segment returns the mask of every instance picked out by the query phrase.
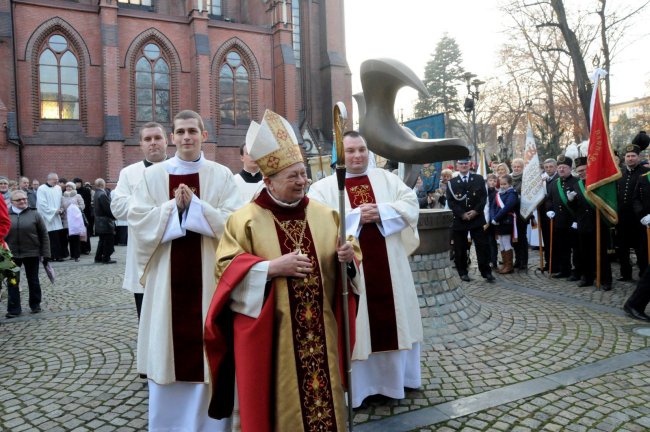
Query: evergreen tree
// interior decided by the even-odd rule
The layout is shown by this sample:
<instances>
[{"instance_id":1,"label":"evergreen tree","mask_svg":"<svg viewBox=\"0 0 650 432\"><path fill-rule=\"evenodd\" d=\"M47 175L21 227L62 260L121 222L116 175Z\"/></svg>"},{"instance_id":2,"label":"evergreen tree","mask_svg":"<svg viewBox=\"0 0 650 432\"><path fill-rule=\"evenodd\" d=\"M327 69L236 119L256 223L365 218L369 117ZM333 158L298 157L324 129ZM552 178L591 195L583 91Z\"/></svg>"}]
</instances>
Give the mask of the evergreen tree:
<instances>
[{"instance_id":1,"label":"evergreen tree","mask_svg":"<svg viewBox=\"0 0 650 432\"><path fill-rule=\"evenodd\" d=\"M414 108L415 116L419 118L441 112L454 113L461 111L461 106L458 100L458 94L457 85L462 82L461 76L464 72L462 65L462 54L455 39L445 34L436 46L435 52L426 66L423 81L431 97L426 98L421 95Z\"/></svg>"}]
</instances>

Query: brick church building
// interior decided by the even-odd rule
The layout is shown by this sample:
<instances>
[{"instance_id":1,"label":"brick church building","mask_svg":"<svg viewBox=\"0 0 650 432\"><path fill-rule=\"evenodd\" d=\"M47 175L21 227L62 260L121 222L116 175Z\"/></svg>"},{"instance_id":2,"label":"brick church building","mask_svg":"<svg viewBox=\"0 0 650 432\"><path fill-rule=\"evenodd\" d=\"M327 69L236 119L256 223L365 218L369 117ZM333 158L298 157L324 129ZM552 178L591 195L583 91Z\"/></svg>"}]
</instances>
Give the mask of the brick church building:
<instances>
[{"instance_id":1,"label":"brick church building","mask_svg":"<svg viewBox=\"0 0 650 432\"><path fill-rule=\"evenodd\" d=\"M331 113L333 105L341 99L351 109L351 79L345 52L343 0L0 0L0 87L0 174L14 179L21 174L44 181L48 172L56 172L62 177L79 177L91 181L98 176L115 183L121 168L142 158L138 145L138 126L153 120L170 127L174 114L183 109L192 109L203 115L209 134L203 150L207 158L225 164L235 171L240 170L239 150L251 120L259 121L267 107L286 117L301 135L307 157L318 153L318 147L329 148L332 127ZM174 146L170 143L169 154L173 154Z\"/></svg>"}]
</instances>

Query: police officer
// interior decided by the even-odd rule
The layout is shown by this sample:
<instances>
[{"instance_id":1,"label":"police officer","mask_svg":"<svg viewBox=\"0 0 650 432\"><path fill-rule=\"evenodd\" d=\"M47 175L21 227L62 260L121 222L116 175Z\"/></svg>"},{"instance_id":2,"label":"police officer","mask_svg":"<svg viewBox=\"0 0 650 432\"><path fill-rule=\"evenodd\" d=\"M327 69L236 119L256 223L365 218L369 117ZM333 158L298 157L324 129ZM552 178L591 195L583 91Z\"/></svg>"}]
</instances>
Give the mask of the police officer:
<instances>
[{"instance_id":1,"label":"police officer","mask_svg":"<svg viewBox=\"0 0 650 432\"><path fill-rule=\"evenodd\" d=\"M579 177L578 186L575 191L567 193L570 208L574 211L577 223L578 245L578 252L577 257L583 274L577 285L579 287L592 286L596 275L596 212L595 204L587 197L585 185L587 164L587 157L577 157L575 161L575 170ZM605 291L610 291L612 287L612 281L611 266L607 257L607 253L609 241L609 230L605 220L601 215L600 234L601 287Z\"/></svg>"},{"instance_id":2,"label":"police officer","mask_svg":"<svg viewBox=\"0 0 650 432\"><path fill-rule=\"evenodd\" d=\"M568 205L569 196L574 196L575 191L578 187L578 179L571 174L572 158L560 154L557 158L557 165L558 179L548 184L548 192L546 200L547 216L553 220L553 248L551 252L552 264L552 270L557 270L551 277L558 278L569 278L569 282L580 279L571 273L571 250L577 243L576 234L572 226L575 222L575 216L573 211Z\"/></svg>"},{"instance_id":3,"label":"police officer","mask_svg":"<svg viewBox=\"0 0 650 432\"><path fill-rule=\"evenodd\" d=\"M452 235L454 243L454 261L460 278L464 281L469 281L467 260L468 252L467 235L470 234L475 246L479 270L482 276L491 284L495 280L489 265L489 248L483 227L486 223L484 215L484 208L486 204L487 192L483 176L469 172L470 164L468 159L457 160L458 176L448 181L446 194L448 205L453 214Z\"/></svg>"},{"instance_id":4,"label":"police officer","mask_svg":"<svg viewBox=\"0 0 650 432\"><path fill-rule=\"evenodd\" d=\"M650 145L650 137L642 130L624 150L624 167L621 178L617 182L617 199L619 220L616 229L616 242L618 259L620 266L620 274L619 281L632 281L632 266L630 260L630 248L635 248L640 277L647 266L648 254L646 243L646 228L641 223L633 208L634 195L638 179L643 174L647 173L649 169L639 164L640 160L639 153Z\"/></svg>"}]
</instances>

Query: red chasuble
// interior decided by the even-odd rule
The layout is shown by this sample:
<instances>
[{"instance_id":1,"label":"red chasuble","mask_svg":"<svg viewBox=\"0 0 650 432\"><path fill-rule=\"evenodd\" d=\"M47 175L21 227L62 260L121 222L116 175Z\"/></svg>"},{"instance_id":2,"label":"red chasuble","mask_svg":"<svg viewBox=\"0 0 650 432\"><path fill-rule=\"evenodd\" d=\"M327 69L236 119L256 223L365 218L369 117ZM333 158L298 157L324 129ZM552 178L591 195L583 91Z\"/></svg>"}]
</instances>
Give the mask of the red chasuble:
<instances>
[{"instance_id":1,"label":"red chasuble","mask_svg":"<svg viewBox=\"0 0 650 432\"><path fill-rule=\"evenodd\" d=\"M172 241L171 255L171 297L172 332L175 375L177 381L196 382L204 382L203 337L202 299L202 276L201 235L191 231L187 231L185 236ZM169 191L170 199L174 199L176 190L179 184L183 183L192 189L193 193L200 197L199 174L169 175Z\"/></svg>"},{"instance_id":2,"label":"red chasuble","mask_svg":"<svg viewBox=\"0 0 650 432\"><path fill-rule=\"evenodd\" d=\"M363 256L365 285L366 289L372 352L393 351L398 349L398 342L392 282L385 240L375 223L363 225L359 237L359 241ZM364 176L346 178L346 188L352 209L368 203L377 203L368 177Z\"/></svg>"}]
</instances>

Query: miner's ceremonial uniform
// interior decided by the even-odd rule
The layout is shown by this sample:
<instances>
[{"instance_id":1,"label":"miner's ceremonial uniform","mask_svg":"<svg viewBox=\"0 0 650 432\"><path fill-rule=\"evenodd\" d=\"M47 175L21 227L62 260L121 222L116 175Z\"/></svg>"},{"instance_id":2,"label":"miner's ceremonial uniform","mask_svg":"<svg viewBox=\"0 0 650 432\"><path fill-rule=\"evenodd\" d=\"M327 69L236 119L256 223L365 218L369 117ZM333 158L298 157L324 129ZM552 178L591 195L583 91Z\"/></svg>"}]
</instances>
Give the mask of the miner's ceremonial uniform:
<instances>
[{"instance_id":1,"label":"miner's ceremonial uniform","mask_svg":"<svg viewBox=\"0 0 650 432\"><path fill-rule=\"evenodd\" d=\"M548 212L553 212L553 236L552 263L551 261L552 269L556 272L553 277L571 277L571 249L577 246L577 240L575 231L571 226L576 222L575 214L568 204L567 192L575 192L578 188L578 179L571 175L565 178L559 177L554 181L549 183L547 192L546 205ZM558 165L564 164L572 167L572 162L571 158L564 156L557 157Z\"/></svg>"},{"instance_id":2,"label":"miner's ceremonial uniform","mask_svg":"<svg viewBox=\"0 0 650 432\"><path fill-rule=\"evenodd\" d=\"M641 278L635 290L625 303L624 308L626 312L635 318L647 321L650 321L648 315L644 312L647 306L650 302L650 268L647 267ZM636 215L641 220L644 227L650 225L650 171L640 176L637 183L633 205Z\"/></svg>"},{"instance_id":3,"label":"miner's ceremonial uniform","mask_svg":"<svg viewBox=\"0 0 650 432\"><path fill-rule=\"evenodd\" d=\"M586 188L582 180L578 180L575 197L569 204L570 208L574 211L577 223L578 243L578 252L577 256L583 276L577 286L582 287L593 285L596 275L596 248L597 211L595 204L586 196ZM600 229L600 250L601 276L600 280L603 290L608 291L612 289L612 281L611 266L607 255L607 251L611 241L609 233L609 226L601 214ZM576 158L576 167L587 164L587 157Z\"/></svg>"},{"instance_id":4,"label":"miner's ceremonial uniform","mask_svg":"<svg viewBox=\"0 0 650 432\"><path fill-rule=\"evenodd\" d=\"M626 167L622 169L622 176L617 182L618 223L616 229L616 242L618 259L620 266L620 275L619 280L632 280L632 266L630 260L630 247L635 249L640 277L647 266L648 254L646 243L646 228L642 225L633 208L634 194L639 177L650 170L646 167L639 165L632 168ZM625 153L632 152L639 154L642 149L637 145L631 144L625 147Z\"/></svg>"},{"instance_id":5,"label":"miner's ceremonial uniform","mask_svg":"<svg viewBox=\"0 0 650 432\"><path fill-rule=\"evenodd\" d=\"M487 192L484 179L481 175L470 173L459 175L449 180L446 193L448 205L453 214L452 235L454 243L455 263L459 276L464 280L468 280L467 258L468 250L467 237L469 232L475 245L478 264L481 275L489 281L493 280L489 262L490 254L486 236L483 227L486 223L484 213L487 197ZM463 215L473 209L478 213L473 219L467 220L463 219Z\"/></svg>"}]
</instances>

